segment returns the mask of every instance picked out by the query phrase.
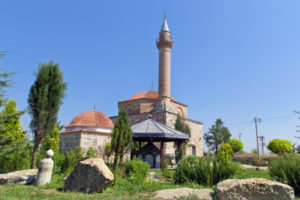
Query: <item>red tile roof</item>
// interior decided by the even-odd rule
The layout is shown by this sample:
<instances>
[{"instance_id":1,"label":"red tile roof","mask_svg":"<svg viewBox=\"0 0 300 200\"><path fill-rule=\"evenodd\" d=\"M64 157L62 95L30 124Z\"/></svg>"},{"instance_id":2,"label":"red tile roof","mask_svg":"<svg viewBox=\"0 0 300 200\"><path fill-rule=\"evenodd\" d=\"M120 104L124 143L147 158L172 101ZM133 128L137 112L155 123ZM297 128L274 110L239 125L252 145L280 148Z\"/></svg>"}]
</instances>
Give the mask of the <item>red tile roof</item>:
<instances>
[{"instance_id":1,"label":"red tile roof","mask_svg":"<svg viewBox=\"0 0 300 200\"><path fill-rule=\"evenodd\" d=\"M69 125L64 128L73 127L77 127L75 126L84 127L92 127L111 128L111 130L114 126L114 125L110 118L109 118L104 114L103 113L98 111L92 110L93 111L88 111L80 114L73 119Z\"/></svg>"},{"instance_id":2,"label":"red tile roof","mask_svg":"<svg viewBox=\"0 0 300 200\"><path fill-rule=\"evenodd\" d=\"M159 93L158 95L158 91L143 91L145 92L141 92L134 95L130 98L130 100L141 99L158 99ZM175 101L175 99L171 97L169 98L173 101Z\"/></svg>"}]
</instances>

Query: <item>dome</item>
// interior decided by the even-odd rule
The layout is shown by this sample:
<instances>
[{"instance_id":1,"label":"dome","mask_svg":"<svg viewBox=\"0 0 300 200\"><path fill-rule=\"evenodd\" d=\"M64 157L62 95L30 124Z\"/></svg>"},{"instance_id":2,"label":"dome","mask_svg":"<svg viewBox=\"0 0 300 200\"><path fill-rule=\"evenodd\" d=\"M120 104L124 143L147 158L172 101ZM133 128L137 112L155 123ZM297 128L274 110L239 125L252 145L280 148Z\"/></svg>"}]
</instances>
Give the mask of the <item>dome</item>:
<instances>
[{"instance_id":1,"label":"dome","mask_svg":"<svg viewBox=\"0 0 300 200\"><path fill-rule=\"evenodd\" d=\"M111 129L115 126L114 125L111 119L101 112L93 110L91 111L84 112L75 117L68 126L64 127L66 128L79 127L92 127L107 128Z\"/></svg>"},{"instance_id":2,"label":"dome","mask_svg":"<svg viewBox=\"0 0 300 200\"><path fill-rule=\"evenodd\" d=\"M130 98L130 100L141 99L158 99L159 93L158 95L158 91L143 91L145 92L141 92L134 95ZM171 97L169 98L173 101L175 101L175 99Z\"/></svg>"}]
</instances>

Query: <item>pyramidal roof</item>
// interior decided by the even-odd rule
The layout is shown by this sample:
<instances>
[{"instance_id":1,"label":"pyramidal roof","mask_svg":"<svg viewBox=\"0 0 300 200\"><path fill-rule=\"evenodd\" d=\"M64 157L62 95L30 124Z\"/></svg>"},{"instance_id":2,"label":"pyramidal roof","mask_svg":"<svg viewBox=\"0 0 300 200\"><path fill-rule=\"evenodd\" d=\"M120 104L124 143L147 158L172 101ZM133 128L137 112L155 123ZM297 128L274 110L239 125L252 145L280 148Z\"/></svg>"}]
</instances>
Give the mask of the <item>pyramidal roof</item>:
<instances>
[{"instance_id":1,"label":"pyramidal roof","mask_svg":"<svg viewBox=\"0 0 300 200\"><path fill-rule=\"evenodd\" d=\"M163 31L170 32L167 22L166 17L166 13L164 13L164 21L162 25L161 32Z\"/></svg>"},{"instance_id":2,"label":"pyramidal roof","mask_svg":"<svg viewBox=\"0 0 300 200\"><path fill-rule=\"evenodd\" d=\"M139 123L132 125L131 127L133 134L133 138L148 138L159 139L157 138L166 139L181 139L186 140L190 138L187 134L183 133L165 125L158 122L149 117L150 118Z\"/></svg>"}]
</instances>

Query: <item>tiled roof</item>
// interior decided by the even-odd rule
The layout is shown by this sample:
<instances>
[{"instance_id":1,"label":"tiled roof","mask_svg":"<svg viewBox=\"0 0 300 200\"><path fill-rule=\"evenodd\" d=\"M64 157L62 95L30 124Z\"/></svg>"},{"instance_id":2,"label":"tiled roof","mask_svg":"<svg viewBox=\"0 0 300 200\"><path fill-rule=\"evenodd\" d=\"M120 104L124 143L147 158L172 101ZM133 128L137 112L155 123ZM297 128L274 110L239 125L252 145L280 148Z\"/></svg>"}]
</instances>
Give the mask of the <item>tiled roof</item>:
<instances>
[{"instance_id":1,"label":"tiled roof","mask_svg":"<svg viewBox=\"0 0 300 200\"><path fill-rule=\"evenodd\" d=\"M145 92L141 92L134 95L130 98L130 100L141 99L158 99L159 93L158 95L158 91L143 91ZM171 97L169 98L173 101L175 101L175 99Z\"/></svg>"},{"instance_id":2,"label":"tiled roof","mask_svg":"<svg viewBox=\"0 0 300 200\"><path fill-rule=\"evenodd\" d=\"M75 127L92 127L111 128L111 130L114 126L113 123L110 118L109 119L106 115L101 112L93 110L92 110L80 114L73 119L69 125L64 128Z\"/></svg>"},{"instance_id":3,"label":"tiled roof","mask_svg":"<svg viewBox=\"0 0 300 200\"><path fill-rule=\"evenodd\" d=\"M79 129L77 130L72 130L60 132L60 134L75 133L85 132L92 133L98 133L107 135L111 135L111 133L94 130L86 129Z\"/></svg>"}]
</instances>

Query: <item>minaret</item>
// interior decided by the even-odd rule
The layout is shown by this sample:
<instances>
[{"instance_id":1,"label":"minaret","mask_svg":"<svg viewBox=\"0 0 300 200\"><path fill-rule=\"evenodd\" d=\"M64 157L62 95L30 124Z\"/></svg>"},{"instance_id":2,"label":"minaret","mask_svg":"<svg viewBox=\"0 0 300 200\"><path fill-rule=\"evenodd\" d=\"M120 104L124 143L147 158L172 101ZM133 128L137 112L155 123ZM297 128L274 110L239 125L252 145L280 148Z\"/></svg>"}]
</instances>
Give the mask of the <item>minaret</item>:
<instances>
[{"instance_id":1,"label":"minaret","mask_svg":"<svg viewBox=\"0 0 300 200\"><path fill-rule=\"evenodd\" d=\"M170 80L171 82L170 76L171 54L171 50L173 46L173 36L170 31L166 20L166 12L164 15L164 21L162 25L161 31L159 33L159 37L157 40L156 44L159 51L159 99L162 100L169 100L170 98Z\"/></svg>"},{"instance_id":2,"label":"minaret","mask_svg":"<svg viewBox=\"0 0 300 200\"><path fill-rule=\"evenodd\" d=\"M171 78L170 80L171 62L171 50L173 46L173 36L171 33L167 24L166 17L166 12L164 15L164 21L162 25L161 31L159 33L159 37L156 42L157 47L159 51L159 84L158 88L159 98L157 102L152 110L152 112L157 112L166 111L174 113L178 113L177 112L172 105L170 99L170 86Z\"/></svg>"}]
</instances>

